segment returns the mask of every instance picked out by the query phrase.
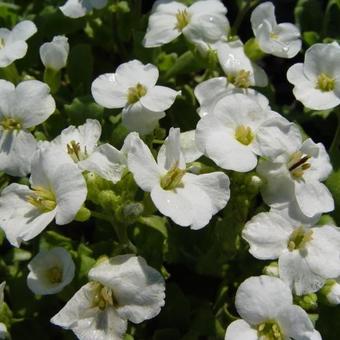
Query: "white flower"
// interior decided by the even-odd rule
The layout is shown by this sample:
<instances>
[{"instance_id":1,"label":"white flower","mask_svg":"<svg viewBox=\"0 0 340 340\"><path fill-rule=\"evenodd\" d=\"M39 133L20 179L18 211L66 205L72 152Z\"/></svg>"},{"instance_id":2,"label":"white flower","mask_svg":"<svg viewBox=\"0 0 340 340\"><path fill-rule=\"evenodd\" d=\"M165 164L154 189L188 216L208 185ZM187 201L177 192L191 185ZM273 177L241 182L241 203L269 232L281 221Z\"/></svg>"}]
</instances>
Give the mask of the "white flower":
<instances>
[{"instance_id":1,"label":"white flower","mask_svg":"<svg viewBox=\"0 0 340 340\"><path fill-rule=\"evenodd\" d=\"M262 87L267 86L268 82L267 76L264 70L250 60L246 55L244 51L243 44L239 39L235 41L227 42L223 42L216 45L219 62L229 81L232 84L236 87L245 88L252 86L258 86Z\"/></svg>"},{"instance_id":2,"label":"white flower","mask_svg":"<svg viewBox=\"0 0 340 340\"><path fill-rule=\"evenodd\" d=\"M157 67L151 64L143 65L139 60L133 60L118 66L115 73L107 73L96 78L92 84L92 94L96 102L106 108L124 108L122 112L122 119L124 124L132 131L137 131L144 134L151 132L157 124L159 120L165 116L164 110L167 110L173 103L176 97L180 92L175 91L167 87L155 85L157 81L159 74Z\"/></svg>"},{"instance_id":3,"label":"white flower","mask_svg":"<svg viewBox=\"0 0 340 340\"><path fill-rule=\"evenodd\" d=\"M197 111L201 118L202 117L213 112L215 107L220 100L229 95L233 95L237 93L245 93L249 97L258 102L256 103L261 106L263 110L270 110L269 103L268 99L264 95L252 89L248 89L238 88L233 85L229 83L226 77L216 77L204 81L196 86L194 93L200 105L200 107Z\"/></svg>"},{"instance_id":4,"label":"white flower","mask_svg":"<svg viewBox=\"0 0 340 340\"><path fill-rule=\"evenodd\" d=\"M77 18L85 16L87 12L91 11L93 8L96 9L100 9L105 7L107 3L107 0L67 0L67 1L63 6L59 7L65 16L72 18Z\"/></svg>"},{"instance_id":5,"label":"white flower","mask_svg":"<svg viewBox=\"0 0 340 340\"><path fill-rule=\"evenodd\" d=\"M53 140L49 145L60 148L63 152L67 153L70 157L78 166L83 171L91 171L102 177L115 183L120 180L123 173L126 168L126 158L123 152L124 146L121 152L111 145L107 143L98 146L98 142L101 134L101 125L97 120L87 119L85 124L77 127L73 126L70 126L62 131L60 135Z\"/></svg>"},{"instance_id":6,"label":"white flower","mask_svg":"<svg viewBox=\"0 0 340 340\"><path fill-rule=\"evenodd\" d=\"M198 122L196 132L196 143L199 150L221 167L225 169L246 172L252 170L257 165L257 155L268 156L273 156L282 151L283 146L274 137L283 129L291 129L291 125L280 115L268 109L263 109L259 102L246 94L236 93L224 97L216 104L211 114L207 114Z\"/></svg>"},{"instance_id":7,"label":"white flower","mask_svg":"<svg viewBox=\"0 0 340 340\"><path fill-rule=\"evenodd\" d=\"M302 142L301 134L293 133L288 133L285 135L277 136L286 146L286 150L274 159L261 160L258 165L257 171L264 180L264 184L261 190L262 196L265 202L272 207L277 208L286 208L289 210L296 210L305 217L313 219L325 212L333 211L334 207L334 202L331 194L325 185L321 183L328 177L332 170L329 157L324 147L321 143L316 144L310 138Z\"/></svg>"},{"instance_id":8,"label":"white flower","mask_svg":"<svg viewBox=\"0 0 340 340\"><path fill-rule=\"evenodd\" d=\"M70 161L68 156L64 153L53 148L46 148L43 150L37 150L34 155L32 162L32 173L30 178L31 190L28 186L14 183L5 188L2 192L0 198L0 226L4 231L9 242L14 246L19 247L21 242L30 240L42 232L51 221L55 218L58 225L63 225L72 221L86 199L87 191L85 180L77 166Z\"/></svg>"},{"instance_id":9,"label":"white flower","mask_svg":"<svg viewBox=\"0 0 340 340\"><path fill-rule=\"evenodd\" d=\"M340 303L340 278L335 279L337 280L329 280L329 282L326 281L326 283L324 287L326 287L327 291L326 298L329 303L333 305L339 305ZM324 288L321 289L324 290Z\"/></svg>"},{"instance_id":10,"label":"white flower","mask_svg":"<svg viewBox=\"0 0 340 340\"><path fill-rule=\"evenodd\" d=\"M226 17L227 10L220 0L200 0L188 7L181 3L176 1L163 0L159 0L154 3L151 14L149 18L149 22L146 34L143 42L145 47L156 47L167 43L173 40L182 34L191 42L199 46L200 49L207 50L216 42L226 37L229 31L229 23Z\"/></svg>"},{"instance_id":11,"label":"white flower","mask_svg":"<svg viewBox=\"0 0 340 340\"><path fill-rule=\"evenodd\" d=\"M37 32L37 28L33 22L28 20L20 22L11 30L4 28L0 28L0 67L6 67L16 60L23 58L26 54L28 47L26 41L28 39Z\"/></svg>"},{"instance_id":12,"label":"white flower","mask_svg":"<svg viewBox=\"0 0 340 340\"><path fill-rule=\"evenodd\" d=\"M183 226L191 226L192 229L200 229L207 225L213 215L223 208L227 204L230 195L229 186L229 179L223 172L217 172L201 175L197 175L186 172L186 166L184 156L180 149L180 133L179 129L170 128L169 136L165 142L165 152L158 153L157 164L150 151L140 138L136 136L131 143L128 155L128 168L133 173L135 181L145 191L151 193L151 198L155 205L162 214L169 217L177 224Z\"/></svg>"},{"instance_id":13,"label":"white flower","mask_svg":"<svg viewBox=\"0 0 340 340\"><path fill-rule=\"evenodd\" d=\"M74 276L75 266L73 261L69 253L63 248L57 247L46 251L41 251L32 259L28 265L29 271L30 271L27 278L27 284L33 293L41 295L55 294L59 292L67 285L71 282Z\"/></svg>"},{"instance_id":14,"label":"white flower","mask_svg":"<svg viewBox=\"0 0 340 340\"><path fill-rule=\"evenodd\" d=\"M29 80L21 82L16 88L12 83L4 80L0 80L0 170L5 172L13 176L26 176L30 171L33 154L37 147L37 144L33 136L28 130L29 129L44 122L55 110L55 102L53 98L49 93L49 87L45 84L36 80Z\"/></svg>"},{"instance_id":15,"label":"white flower","mask_svg":"<svg viewBox=\"0 0 340 340\"><path fill-rule=\"evenodd\" d=\"M69 52L69 47L68 38L64 36L55 36L51 42L44 43L39 50L41 60L45 67L57 71L61 69L66 66Z\"/></svg>"},{"instance_id":16,"label":"white flower","mask_svg":"<svg viewBox=\"0 0 340 340\"><path fill-rule=\"evenodd\" d=\"M236 308L242 319L233 322L228 326L224 340L234 340L247 339L251 340L274 339L315 340L322 340L319 332L315 330L313 325L306 312L300 307L293 304L293 299L292 294L289 288L283 281L278 278L263 275L258 277L251 277L245 280L238 288L235 301Z\"/></svg>"},{"instance_id":17,"label":"white flower","mask_svg":"<svg viewBox=\"0 0 340 340\"><path fill-rule=\"evenodd\" d=\"M290 23L285 23L277 24L274 5L268 1L257 6L252 13L251 18L251 23L253 31L260 49L266 53L279 57L286 58L293 58L301 49L300 31L296 26Z\"/></svg>"},{"instance_id":18,"label":"white flower","mask_svg":"<svg viewBox=\"0 0 340 340\"><path fill-rule=\"evenodd\" d=\"M245 226L243 230L242 237L250 244L250 248L249 252L255 257L263 260L274 259L278 259L280 277L287 282L297 295L307 294L319 290L327 278L337 278L340 274L340 232L338 228L328 225L311 227L303 225L298 221L284 217L277 211L272 211L259 214L252 218Z\"/></svg>"},{"instance_id":19,"label":"white flower","mask_svg":"<svg viewBox=\"0 0 340 340\"><path fill-rule=\"evenodd\" d=\"M306 51L305 56L304 63L298 63L290 67L287 73L287 78L294 86L293 92L297 100L301 101L303 105L311 109L320 110L330 109L339 105L340 103L340 69L338 61L340 57L340 47L337 43L327 44L323 44L315 44Z\"/></svg>"},{"instance_id":20,"label":"white flower","mask_svg":"<svg viewBox=\"0 0 340 340\"><path fill-rule=\"evenodd\" d=\"M164 280L160 273L148 265L143 258L128 254L115 257L104 261L90 270L89 275L91 282L82 287L71 299L58 314L52 318L51 322L66 329L71 329L80 340L122 340L127 327L127 320L137 323L150 319L159 314L161 308L164 304L165 293L164 295L165 285Z\"/></svg>"}]
</instances>

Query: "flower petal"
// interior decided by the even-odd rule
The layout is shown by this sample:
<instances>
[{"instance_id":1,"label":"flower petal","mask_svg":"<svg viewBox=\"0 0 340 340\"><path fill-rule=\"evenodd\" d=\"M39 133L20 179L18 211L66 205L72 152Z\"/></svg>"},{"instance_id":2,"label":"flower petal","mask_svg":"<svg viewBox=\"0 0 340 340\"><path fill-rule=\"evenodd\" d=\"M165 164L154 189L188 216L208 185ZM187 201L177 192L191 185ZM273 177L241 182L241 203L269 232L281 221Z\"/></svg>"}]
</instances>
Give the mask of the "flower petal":
<instances>
[{"instance_id":1,"label":"flower petal","mask_svg":"<svg viewBox=\"0 0 340 340\"><path fill-rule=\"evenodd\" d=\"M180 94L180 91L178 92L167 87L161 86L155 86L149 89L148 88L146 95L140 98L141 104L146 108L151 111L155 111L157 112L164 111L170 108L174 102L176 98L176 96Z\"/></svg>"},{"instance_id":2,"label":"flower petal","mask_svg":"<svg viewBox=\"0 0 340 340\"><path fill-rule=\"evenodd\" d=\"M241 319L242 320L237 320L232 322L228 327L226 331L225 338L225 340L240 340L238 339L247 340L258 340L258 337L257 330L251 327L248 323Z\"/></svg>"}]
</instances>

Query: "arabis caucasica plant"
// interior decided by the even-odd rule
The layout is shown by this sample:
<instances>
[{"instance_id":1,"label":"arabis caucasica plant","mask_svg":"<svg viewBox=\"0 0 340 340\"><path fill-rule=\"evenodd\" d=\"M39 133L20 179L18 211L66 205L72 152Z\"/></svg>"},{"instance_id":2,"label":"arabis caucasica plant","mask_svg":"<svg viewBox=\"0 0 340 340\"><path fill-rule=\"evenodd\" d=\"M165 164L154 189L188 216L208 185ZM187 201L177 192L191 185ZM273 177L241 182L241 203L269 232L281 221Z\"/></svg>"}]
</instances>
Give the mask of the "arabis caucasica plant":
<instances>
[{"instance_id":1,"label":"arabis caucasica plant","mask_svg":"<svg viewBox=\"0 0 340 340\"><path fill-rule=\"evenodd\" d=\"M308 294L319 290L328 278L337 278L340 274L340 232L336 227L328 225L318 226L303 225L298 221L282 216L279 211L274 211L261 213L253 217L245 226L242 233L243 238L249 243L250 247L249 252L255 257L262 260L271 260L278 259L279 271L280 276L291 288L297 295Z\"/></svg>"},{"instance_id":2,"label":"arabis caucasica plant","mask_svg":"<svg viewBox=\"0 0 340 340\"><path fill-rule=\"evenodd\" d=\"M101 126L98 120L87 119L85 124L77 127L71 126L61 132L60 136L56 137L50 144L51 146L61 150L67 154L73 162L77 164L82 171L89 171L93 172L101 177L114 183L119 181L126 167L126 157L123 151L118 150L108 143L97 145L101 134Z\"/></svg>"},{"instance_id":3,"label":"arabis caucasica plant","mask_svg":"<svg viewBox=\"0 0 340 340\"><path fill-rule=\"evenodd\" d=\"M39 252L28 264L29 273L27 277L27 285L32 291L34 293L38 295L46 295L58 293L67 285L71 282L74 277L75 269L75 265L69 253L64 248L56 247L49 250Z\"/></svg>"},{"instance_id":4,"label":"arabis caucasica plant","mask_svg":"<svg viewBox=\"0 0 340 340\"><path fill-rule=\"evenodd\" d=\"M186 39L198 47L201 51L206 51L217 42L226 38L229 31L229 23L226 17L227 9L220 0L201 0L194 2L191 6L187 6L180 2L168 0L159 0L154 3L151 14L149 18L148 28L143 41L145 47L157 47L170 42L175 39L183 33Z\"/></svg>"},{"instance_id":5,"label":"arabis caucasica plant","mask_svg":"<svg viewBox=\"0 0 340 340\"><path fill-rule=\"evenodd\" d=\"M137 131L143 134L151 132L156 126L159 120L165 116L165 112L173 103L179 92L163 86L156 85L159 74L157 67L151 64L143 64L137 60L133 60L118 66L115 73L107 73L100 76L92 82L92 94L96 102L106 108L123 108L122 115L123 122L130 131Z\"/></svg>"},{"instance_id":6,"label":"arabis caucasica plant","mask_svg":"<svg viewBox=\"0 0 340 340\"><path fill-rule=\"evenodd\" d=\"M105 7L107 3L107 0L67 0L65 4L64 5L59 7L63 14L68 17L73 18L79 18L84 16L90 11L93 9L100 9Z\"/></svg>"},{"instance_id":7,"label":"arabis caucasica plant","mask_svg":"<svg viewBox=\"0 0 340 340\"><path fill-rule=\"evenodd\" d=\"M282 58L292 58L300 51L302 43L300 37L300 31L296 26L290 23L285 23L277 24L275 13L275 8L272 2L264 2L256 7L252 13L251 18L251 24L255 37L260 49L264 52Z\"/></svg>"},{"instance_id":8,"label":"arabis caucasica plant","mask_svg":"<svg viewBox=\"0 0 340 340\"><path fill-rule=\"evenodd\" d=\"M98 340L123 339L127 326L127 320L138 324L159 314L161 308L164 304L165 293L164 295L165 285L164 280L160 273L148 265L143 258L128 254L103 260L96 266L90 270L88 275L90 282L85 285L73 296L59 313L52 318L51 322L66 329L71 329L80 340Z\"/></svg>"},{"instance_id":9,"label":"arabis caucasica plant","mask_svg":"<svg viewBox=\"0 0 340 340\"><path fill-rule=\"evenodd\" d=\"M30 80L24 81L15 87L12 83L5 80L0 79L0 170L1 170L13 176L24 176L30 173L32 157L37 147L37 142L29 130L35 126L44 122L55 110L55 102L53 98L50 94L49 87L45 84L36 80Z\"/></svg>"},{"instance_id":10,"label":"arabis caucasica plant","mask_svg":"<svg viewBox=\"0 0 340 340\"><path fill-rule=\"evenodd\" d=\"M87 193L86 183L79 169L69 158L66 154L53 148L44 148L36 151L32 161L32 173L30 179L30 186L14 183L11 184L2 191L0 198L0 225L10 243L14 246L19 247L22 241L28 241L42 232L54 218L57 225L63 225L71 222L75 217L85 200Z\"/></svg>"},{"instance_id":11,"label":"arabis caucasica plant","mask_svg":"<svg viewBox=\"0 0 340 340\"><path fill-rule=\"evenodd\" d=\"M339 64L340 52L340 46L336 42L329 44L316 44L312 46L306 51L304 63L298 63L290 67L287 73L287 78L294 86L293 92L297 100L303 103L305 107L316 110L322 110L334 108L340 104L340 68Z\"/></svg>"},{"instance_id":12,"label":"arabis caucasica plant","mask_svg":"<svg viewBox=\"0 0 340 340\"><path fill-rule=\"evenodd\" d=\"M6 28L0 28L0 68L6 67L14 62L15 60L23 58L26 55L28 46L26 40L28 39L37 32L37 28L33 22L28 20L24 20L19 23L10 30Z\"/></svg>"},{"instance_id":13,"label":"arabis caucasica plant","mask_svg":"<svg viewBox=\"0 0 340 340\"><path fill-rule=\"evenodd\" d=\"M200 229L207 225L213 215L223 208L227 203L229 199L229 179L223 172L213 172L208 174L196 175L186 171L186 165L184 157L180 147L180 130L172 128L166 141L165 152L160 152L156 162L151 152L142 140L137 135L131 142L128 154L128 167L133 174L136 182L143 190L150 193L152 201L160 212L166 216L170 217L176 224L183 226L189 226L193 229Z\"/></svg>"},{"instance_id":14,"label":"arabis caucasica plant","mask_svg":"<svg viewBox=\"0 0 340 340\"><path fill-rule=\"evenodd\" d=\"M224 340L254 339L255 340L273 339L278 340L290 339L299 340L321 340L320 334L315 330L313 325L306 312L299 306L293 304L293 297L289 288L283 281L278 278L263 275L258 277L253 276L245 280L237 289L235 302L237 311L242 319L234 321L228 326Z\"/></svg>"}]
</instances>

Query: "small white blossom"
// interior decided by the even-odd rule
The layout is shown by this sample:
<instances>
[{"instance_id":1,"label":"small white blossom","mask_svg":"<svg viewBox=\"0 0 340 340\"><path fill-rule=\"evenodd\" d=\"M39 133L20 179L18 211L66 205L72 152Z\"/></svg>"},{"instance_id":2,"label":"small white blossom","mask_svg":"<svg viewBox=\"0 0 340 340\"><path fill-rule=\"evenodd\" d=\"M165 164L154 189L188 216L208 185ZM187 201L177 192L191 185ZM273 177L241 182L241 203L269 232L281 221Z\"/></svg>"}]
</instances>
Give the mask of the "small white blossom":
<instances>
[{"instance_id":1,"label":"small white blossom","mask_svg":"<svg viewBox=\"0 0 340 340\"><path fill-rule=\"evenodd\" d=\"M13 63L15 60L23 58L26 54L28 47L26 41L28 39L37 32L37 28L33 22L28 20L20 22L11 30L4 28L0 28L0 67L6 67Z\"/></svg>"},{"instance_id":2,"label":"small white blossom","mask_svg":"<svg viewBox=\"0 0 340 340\"><path fill-rule=\"evenodd\" d=\"M36 294L43 295L54 294L59 292L67 285L71 282L74 276L75 266L73 261L69 253L63 248L57 247L46 251L41 251L32 259L28 265L29 271L30 271L27 278L27 286Z\"/></svg>"},{"instance_id":3,"label":"small white blossom","mask_svg":"<svg viewBox=\"0 0 340 340\"><path fill-rule=\"evenodd\" d=\"M64 36L55 36L51 42L44 43L39 49L40 57L44 66L49 69L53 70L58 71L66 66L69 52L69 47L68 38Z\"/></svg>"},{"instance_id":4,"label":"small white blossom","mask_svg":"<svg viewBox=\"0 0 340 340\"><path fill-rule=\"evenodd\" d=\"M105 260L90 270L89 275L91 282L83 286L68 302L61 311L52 318L51 322L66 329L71 329L80 340L117 340L122 339L126 330L128 321L139 323L152 318L159 314L161 308L164 304L165 293L164 295L165 285L164 280L160 273L148 265L143 258L128 254Z\"/></svg>"},{"instance_id":5,"label":"small white blossom","mask_svg":"<svg viewBox=\"0 0 340 340\"><path fill-rule=\"evenodd\" d=\"M314 219L323 213L334 210L334 202L331 194L327 188L322 182L328 177L332 170L329 157L324 147L321 143L316 144L310 138L303 142L300 134L296 128L294 133L289 133L278 135L275 137L286 146L286 150L272 160L268 159L261 160L258 165L257 171L264 180L264 184L261 190L262 196L265 202L272 207L281 209L285 208L291 211L298 211L292 215L304 215L305 217Z\"/></svg>"},{"instance_id":6,"label":"small white blossom","mask_svg":"<svg viewBox=\"0 0 340 340\"><path fill-rule=\"evenodd\" d=\"M155 205L162 214L169 217L177 224L183 226L191 226L192 229L200 229L207 225L214 214L226 206L230 196L229 185L229 179L223 172L216 172L200 175L191 174L186 171L186 166L184 157L180 147L180 134L179 129L171 128L167 139L165 143L165 152L159 152L156 164L151 152L139 137L135 136L130 148L128 155L128 168L133 173L135 181L145 191L151 193L151 198Z\"/></svg>"},{"instance_id":7,"label":"small white blossom","mask_svg":"<svg viewBox=\"0 0 340 340\"><path fill-rule=\"evenodd\" d=\"M265 71L249 59L245 54L243 44L239 39L235 41L227 42L223 42L216 45L219 62L230 83L237 87L246 89L252 86L258 86L263 87L268 85L268 79Z\"/></svg>"},{"instance_id":8,"label":"small white blossom","mask_svg":"<svg viewBox=\"0 0 340 340\"><path fill-rule=\"evenodd\" d=\"M239 93L243 93L255 101L264 110L270 110L269 103L268 99L260 93L250 88L248 89L238 88L231 84L226 77L215 77L202 82L195 87L194 93L200 105L200 107L197 111L200 117L202 117L214 111L215 107L220 100L227 96L232 95Z\"/></svg>"},{"instance_id":9,"label":"small white blossom","mask_svg":"<svg viewBox=\"0 0 340 340\"><path fill-rule=\"evenodd\" d=\"M281 116L277 113L268 109L263 109L259 102L246 94L236 93L224 97L216 104L211 114L207 114L198 122L196 132L196 143L199 150L221 167L225 169L246 172L252 170L257 165L257 155L272 157L282 151L283 146L282 143L277 141L275 137L280 130L290 129L290 124Z\"/></svg>"},{"instance_id":10,"label":"small white blossom","mask_svg":"<svg viewBox=\"0 0 340 340\"><path fill-rule=\"evenodd\" d=\"M300 31L294 24L286 23L277 24L274 5L268 1L257 6L252 13L251 18L251 24L257 42L261 50L267 53L278 57L287 58L292 58L300 51L302 43L300 39Z\"/></svg>"},{"instance_id":11,"label":"small white blossom","mask_svg":"<svg viewBox=\"0 0 340 340\"><path fill-rule=\"evenodd\" d=\"M37 147L37 143L34 137L29 131L29 129L44 122L55 110L55 102L49 91L49 87L45 84L36 80L29 80L21 82L16 88L12 83L4 80L0 80L0 170L12 176L25 176L30 172L32 157Z\"/></svg>"},{"instance_id":12,"label":"small white blossom","mask_svg":"<svg viewBox=\"0 0 340 340\"><path fill-rule=\"evenodd\" d=\"M287 282L297 295L307 294L319 290L322 286L326 279L339 277L340 273L340 232L338 228L329 225L325 225L321 227L304 226L298 221L284 217L277 211L260 213L247 222L243 230L242 237L249 243L250 247L249 252L255 257L263 260L274 259L278 259L280 277Z\"/></svg>"},{"instance_id":13,"label":"small white blossom","mask_svg":"<svg viewBox=\"0 0 340 340\"><path fill-rule=\"evenodd\" d=\"M65 16L72 18L77 18L85 16L87 13L93 9L101 9L105 7L107 3L107 0L67 0L67 1L63 6L59 7Z\"/></svg>"},{"instance_id":14,"label":"small white blossom","mask_svg":"<svg viewBox=\"0 0 340 340\"><path fill-rule=\"evenodd\" d=\"M315 330L313 325L306 312L300 307L293 304L293 299L292 294L289 288L283 281L278 278L263 275L258 277L251 277L245 280L239 287L236 294L235 302L236 308L242 319L233 322L228 326L224 340L234 340L247 339L251 340L274 339L315 340L322 340L319 332Z\"/></svg>"},{"instance_id":15,"label":"small white blossom","mask_svg":"<svg viewBox=\"0 0 340 340\"><path fill-rule=\"evenodd\" d=\"M111 181L115 183L120 180L123 173L126 168L126 157L123 151L125 147L120 151L115 148L111 145L107 143L100 145L98 143L101 133L101 125L97 120L87 119L85 124L77 127L73 126L70 126L62 131L60 135L53 140L49 145L59 148L64 152L68 154L71 159L75 162L82 171L86 170L93 172L107 180Z\"/></svg>"},{"instance_id":16,"label":"small white blossom","mask_svg":"<svg viewBox=\"0 0 340 340\"><path fill-rule=\"evenodd\" d=\"M335 279L337 280L330 280L327 282L326 280L326 284L322 289L323 291L326 285L326 287L327 292L326 297L327 301L332 305L339 305L340 303L340 278Z\"/></svg>"},{"instance_id":17,"label":"small white blossom","mask_svg":"<svg viewBox=\"0 0 340 340\"><path fill-rule=\"evenodd\" d=\"M340 57L340 47L337 43L327 44L323 44L315 44L308 49L305 54L304 63L298 63L290 67L287 73L287 78L294 86L293 92L297 100L299 100L305 106L311 109L320 110L330 109L339 105L340 103L340 69L338 61Z\"/></svg>"},{"instance_id":18,"label":"small white blossom","mask_svg":"<svg viewBox=\"0 0 340 340\"><path fill-rule=\"evenodd\" d=\"M123 108L122 115L123 124L130 130L145 134L151 132L155 127L160 119L165 116L164 111L168 109L173 103L177 95L180 93L167 87L156 85L159 74L157 67L151 64L143 64L137 60L133 60L118 66L115 73L107 73L100 76L93 81L92 86L92 94L96 102L102 106L108 108Z\"/></svg>"},{"instance_id":19,"label":"small white blossom","mask_svg":"<svg viewBox=\"0 0 340 340\"><path fill-rule=\"evenodd\" d=\"M87 194L87 189L85 181L78 167L70 161L69 157L62 152L54 149L45 148L44 150L37 150L33 156L32 165L32 173L30 179L31 188L25 185L14 183L11 184L2 191L0 198L0 226L4 231L9 242L14 246L19 247L22 241L27 241L33 238L42 232L51 221L55 218L56 224L63 225L71 222L74 218L84 202Z\"/></svg>"},{"instance_id":20,"label":"small white blossom","mask_svg":"<svg viewBox=\"0 0 340 340\"><path fill-rule=\"evenodd\" d=\"M165 0L159 0L154 3L150 17L146 34L143 42L145 47L156 47L170 42L175 39L183 33L186 39L196 45L203 51L207 51L212 45L226 37L229 31L229 23L226 17L227 10L220 0L201 0L197 1L188 7L180 2Z\"/></svg>"}]
</instances>

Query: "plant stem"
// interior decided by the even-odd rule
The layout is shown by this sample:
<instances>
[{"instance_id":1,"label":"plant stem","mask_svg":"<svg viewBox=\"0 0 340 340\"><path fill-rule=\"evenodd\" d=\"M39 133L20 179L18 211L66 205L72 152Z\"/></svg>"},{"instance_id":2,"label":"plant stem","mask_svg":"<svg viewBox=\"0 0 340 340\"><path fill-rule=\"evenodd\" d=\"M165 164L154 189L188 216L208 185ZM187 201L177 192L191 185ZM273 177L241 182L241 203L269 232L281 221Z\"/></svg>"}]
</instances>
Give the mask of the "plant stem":
<instances>
[{"instance_id":1,"label":"plant stem","mask_svg":"<svg viewBox=\"0 0 340 340\"><path fill-rule=\"evenodd\" d=\"M340 147L340 109L337 109L336 112L338 123L337 122L337 127L333 140L329 149L329 153L331 157L335 157L336 155L340 150L339 151Z\"/></svg>"}]
</instances>

